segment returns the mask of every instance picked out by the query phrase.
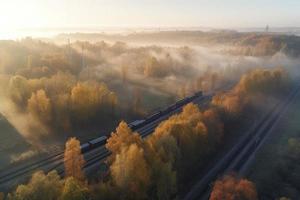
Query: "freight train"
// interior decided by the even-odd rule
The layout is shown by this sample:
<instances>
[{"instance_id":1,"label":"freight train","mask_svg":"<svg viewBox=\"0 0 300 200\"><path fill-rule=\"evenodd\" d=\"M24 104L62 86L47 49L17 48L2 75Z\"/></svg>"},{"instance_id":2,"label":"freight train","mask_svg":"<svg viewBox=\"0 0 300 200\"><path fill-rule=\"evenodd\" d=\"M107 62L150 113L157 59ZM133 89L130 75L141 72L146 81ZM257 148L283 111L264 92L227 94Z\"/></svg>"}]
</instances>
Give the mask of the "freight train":
<instances>
[{"instance_id":1,"label":"freight train","mask_svg":"<svg viewBox=\"0 0 300 200\"><path fill-rule=\"evenodd\" d=\"M191 96L185 98L180 100L164 109L156 112L142 120L136 120L128 124L129 127L134 131L149 123L150 123L160 118L160 117L173 111L180 107L193 101L197 98L202 97L203 95L202 91L200 91ZM81 145L81 149L82 153L84 153L97 147L101 146L105 144L108 138L106 136L102 136Z\"/></svg>"},{"instance_id":2,"label":"freight train","mask_svg":"<svg viewBox=\"0 0 300 200\"><path fill-rule=\"evenodd\" d=\"M138 129L146 124L150 123L161 117L161 116L169 113L184 105L189 103L193 101L197 98L204 96L201 90L200 92L198 92L193 95L180 100L173 104L162 110L160 110L147 117L143 120L138 120L134 121L127 125L133 130L133 131Z\"/></svg>"},{"instance_id":3,"label":"freight train","mask_svg":"<svg viewBox=\"0 0 300 200\"><path fill-rule=\"evenodd\" d=\"M81 145L81 152L84 153L90 150L103 145L106 143L107 139L107 137L106 136L103 136L96 138L88 142Z\"/></svg>"}]
</instances>

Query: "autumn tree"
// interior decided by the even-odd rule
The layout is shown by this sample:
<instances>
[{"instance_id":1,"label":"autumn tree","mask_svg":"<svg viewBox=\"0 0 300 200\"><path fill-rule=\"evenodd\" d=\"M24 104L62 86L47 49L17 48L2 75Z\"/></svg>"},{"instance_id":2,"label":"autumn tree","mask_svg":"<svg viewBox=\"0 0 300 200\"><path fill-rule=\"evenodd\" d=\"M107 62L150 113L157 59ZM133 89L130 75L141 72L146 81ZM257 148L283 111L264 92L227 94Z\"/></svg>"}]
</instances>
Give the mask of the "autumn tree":
<instances>
[{"instance_id":1,"label":"autumn tree","mask_svg":"<svg viewBox=\"0 0 300 200\"><path fill-rule=\"evenodd\" d=\"M115 132L111 133L111 137L107 140L106 147L112 154L111 156L113 160L115 156L120 153L122 148L124 147L128 147L132 144L136 144L139 146L143 145L142 144L142 140L139 134L137 133L132 132L132 131L128 126L126 122L122 121L121 121L117 128Z\"/></svg>"},{"instance_id":2,"label":"autumn tree","mask_svg":"<svg viewBox=\"0 0 300 200\"><path fill-rule=\"evenodd\" d=\"M35 93L32 93L32 95L28 102L27 108L29 112L33 114L35 116L42 121L48 123L51 121L52 117L52 106L50 100L47 96L44 90L39 90Z\"/></svg>"},{"instance_id":3,"label":"autumn tree","mask_svg":"<svg viewBox=\"0 0 300 200\"><path fill-rule=\"evenodd\" d=\"M96 98L92 97L96 95L96 94L92 87L91 87L87 84L77 83L77 85L76 86L72 88L71 95L71 99L72 107L74 111L78 117L84 119L88 119L91 114L96 108L98 102L96 102Z\"/></svg>"},{"instance_id":4,"label":"autumn tree","mask_svg":"<svg viewBox=\"0 0 300 200\"><path fill-rule=\"evenodd\" d=\"M54 127L65 132L71 132L72 126L71 119L71 112L70 99L70 95L68 94L60 94L56 96L54 101L52 102L53 108L53 115L54 115L53 119Z\"/></svg>"},{"instance_id":5,"label":"autumn tree","mask_svg":"<svg viewBox=\"0 0 300 200\"><path fill-rule=\"evenodd\" d=\"M21 76L15 76L11 78L9 82L9 89L10 97L15 104L19 106L18 107L22 109L26 108L27 101L30 96L30 90L27 79Z\"/></svg>"},{"instance_id":6,"label":"autumn tree","mask_svg":"<svg viewBox=\"0 0 300 200\"><path fill-rule=\"evenodd\" d=\"M60 178L56 171L52 171L50 172L46 175L41 171L34 173L32 177L27 185L19 185L15 191L14 193L8 195L10 200L42 200L40 199L47 200L52 200L59 199L63 186L63 182Z\"/></svg>"},{"instance_id":7,"label":"autumn tree","mask_svg":"<svg viewBox=\"0 0 300 200\"><path fill-rule=\"evenodd\" d=\"M60 199L63 200L88 200L89 198L89 191L87 187L84 184L73 177L69 177L67 178L66 178L62 192Z\"/></svg>"},{"instance_id":8,"label":"autumn tree","mask_svg":"<svg viewBox=\"0 0 300 200\"><path fill-rule=\"evenodd\" d=\"M81 152L80 143L76 138L70 138L66 143L65 148L64 159L65 173L67 177L73 177L81 181L84 179L84 174L82 170L85 162L84 159L84 158Z\"/></svg>"},{"instance_id":9,"label":"autumn tree","mask_svg":"<svg viewBox=\"0 0 300 200\"><path fill-rule=\"evenodd\" d=\"M116 155L116 159L111 166L111 171L113 180L118 187L124 192L124 195L131 199L144 199L146 196L147 189L150 184L150 176L151 176L149 167L145 159L144 150L136 144L131 144L129 147L123 146L120 153Z\"/></svg>"},{"instance_id":10,"label":"autumn tree","mask_svg":"<svg viewBox=\"0 0 300 200\"><path fill-rule=\"evenodd\" d=\"M115 189L117 188L110 183L112 182L99 182L101 183L92 184L89 186L91 191L91 199L100 200L116 200L120 198L119 195L119 190Z\"/></svg>"},{"instance_id":11,"label":"autumn tree","mask_svg":"<svg viewBox=\"0 0 300 200\"><path fill-rule=\"evenodd\" d=\"M152 187L153 189L153 194L149 194L154 199L163 200L167 200L171 198L177 191L177 174L171 162L163 162L158 156L152 164L151 162L151 167L152 175L151 179L153 183L154 183Z\"/></svg>"},{"instance_id":12,"label":"autumn tree","mask_svg":"<svg viewBox=\"0 0 300 200\"><path fill-rule=\"evenodd\" d=\"M86 120L96 115L96 113L101 111L104 113L110 113L114 110L117 103L117 98L115 94L109 90L105 84L100 84L96 82L85 82L83 83L79 83L74 87L72 88L71 93L71 102L72 108L77 117L81 120Z\"/></svg>"},{"instance_id":13,"label":"autumn tree","mask_svg":"<svg viewBox=\"0 0 300 200\"><path fill-rule=\"evenodd\" d=\"M289 87L289 79L287 73L282 69L256 69L244 75L232 90L228 92L219 93L213 97L212 104L217 106L225 110L229 114L235 116L239 116L243 112L245 108L252 104L256 97L261 96L267 95L271 96L275 96L279 94L284 94Z\"/></svg>"},{"instance_id":14,"label":"autumn tree","mask_svg":"<svg viewBox=\"0 0 300 200\"><path fill-rule=\"evenodd\" d=\"M280 93L287 89L289 82L289 78L287 72L281 68L271 69L257 69L250 72L246 74L242 77L240 81L235 88L236 91L242 93L257 94L259 93L264 94L268 94L272 95Z\"/></svg>"},{"instance_id":15,"label":"autumn tree","mask_svg":"<svg viewBox=\"0 0 300 200\"><path fill-rule=\"evenodd\" d=\"M224 135L224 123L221 119L219 112L215 109L211 108L204 111L203 116L203 121L207 128L208 133L208 138L209 146L212 148L214 148L217 144L221 143Z\"/></svg>"},{"instance_id":16,"label":"autumn tree","mask_svg":"<svg viewBox=\"0 0 300 200\"><path fill-rule=\"evenodd\" d=\"M255 185L251 182L245 179L240 179L234 176L227 175L222 178L223 179L217 180L214 184L213 189L210 196L210 200L256 200L258 199L256 190Z\"/></svg>"},{"instance_id":17,"label":"autumn tree","mask_svg":"<svg viewBox=\"0 0 300 200\"><path fill-rule=\"evenodd\" d=\"M177 155L179 154L176 140L172 136L164 135L161 137L155 137L151 136L144 142L137 133L133 133L129 128L125 122L121 122L116 131L108 140L106 146L112 153L110 160L111 165L110 169L113 181L122 192L125 198L133 198L132 193L139 199L144 198L146 194L151 198L164 200L166 199L176 192L177 185L176 172L173 168ZM125 192L129 190L132 194Z\"/></svg>"},{"instance_id":18,"label":"autumn tree","mask_svg":"<svg viewBox=\"0 0 300 200\"><path fill-rule=\"evenodd\" d=\"M218 106L222 108L230 115L234 117L238 117L243 111L245 108L247 102L244 96L238 93L233 92L230 92L226 93L220 93L214 96L212 102L212 104Z\"/></svg>"},{"instance_id":19,"label":"autumn tree","mask_svg":"<svg viewBox=\"0 0 300 200\"><path fill-rule=\"evenodd\" d=\"M184 107L182 112L180 114L174 115L167 120L161 123L155 130L153 134L148 140L153 144L151 144L162 158L165 161L171 161L172 165L178 170L178 174L182 177L187 172L186 170L192 166L194 166L197 161L201 160L201 158L209 152L208 143L208 136L207 128L202 119L203 118L202 114L199 109L195 104L190 103Z\"/></svg>"},{"instance_id":20,"label":"autumn tree","mask_svg":"<svg viewBox=\"0 0 300 200\"><path fill-rule=\"evenodd\" d=\"M156 57L150 56L152 57L147 58L145 62L144 73L145 76L148 77L159 75L160 75L160 71L159 67L160 69L159 63Z\"/></svg>"}]
</instances>

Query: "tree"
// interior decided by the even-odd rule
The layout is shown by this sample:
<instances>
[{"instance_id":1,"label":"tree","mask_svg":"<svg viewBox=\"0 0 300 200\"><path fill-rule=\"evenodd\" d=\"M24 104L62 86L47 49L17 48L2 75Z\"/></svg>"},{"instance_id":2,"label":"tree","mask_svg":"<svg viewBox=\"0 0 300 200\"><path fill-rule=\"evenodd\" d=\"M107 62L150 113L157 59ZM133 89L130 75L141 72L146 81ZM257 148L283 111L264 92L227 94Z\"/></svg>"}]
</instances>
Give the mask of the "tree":
<instances>
[{"instance_id":1,"label":"tree","mask_svg":"<svg viewBox=\"0 0 300 200\"><path fill-rule=\"evenodd\" d=\"M216 109L207 109L203 114L203 120L207 128L209 133L208 136L210 144L209 144L213 149L214 145L221 143L224 133L224 124L221 120L219 116L219 114Z\"/></svg>"},{"instance_id":2,"label":"tree","mask_svg":"<svg viewBox=\"0 0 300 200\"><path fill-rule=\"evenodd\" d=\"M64 187L60 198L62 200L88 200L89 198L89 193L88 189L84 184L73 177L68 177L65 181Z\"/></svg>"},{"instance_id":3,"label":"tree","mask_svg":"<svg viewBox=\"0 0 300 200\"><path fill-rule=\"evenodd\" d=\"M159 75L163 75L161 74L160 73L160 69L161 71L158 60L157 61L156 57L150 56L152 57L148 57L145 62L144 73L144 74L146 77L150 77Z\"/></svg>"},{"instance_id":4,"label":"tree","mask_svg":"<svg viewBox=\"0 0 300 200\"><path fill-rule=\"evenodd\" d=\"M222 93L218 94L213 97L212 104L218 106L222 108L230 115L235 117L240 115L244 109L246 104L245 96L238 93L233 92L229 92L227 93Z\"/></svg>"},{"instance_id":5,"label":"tree","mask_svg":"<svg viewBox=\"0 0 300 200\"><path fill-rule=\"evenodd\" d=\"M42 200L40 199L47 200L54 200L59 199L63 185L63 181L60 178L56 171L52 171L50 172L46 175L41 171L34 173L31 179L27 185L19 185L14 193L10 195L10 200Z\"/></svg>"},{"instance_id":6,"label":"tree","mask_svg":"<svg viewBox=\"0 0 300 200\"><path fill-rule=\"evenodd\" d=\"M52 106L50 100L47 96L44 90L38 90L36 93L32 93L32 95L30 99L28 101L28 106L27 104L28 111L42 121L45 122L49 123L51 121L52 115Z\"/></svg>"},{"instance_id":7,"label":"tree","mask_svg":"<svg viewBox=\"0 0 300 200\"><path fill-rule=\"evenodd\" d=\"M153 174L154 172L153 178L156 185L156 195L154 199L163 200L167 200L171 199L171 196L176 193L177 189L177 176L176 171L174 171L172 166L169 162L167 163L160 162L153 164Z\"/></svg>"},{"instance_id":8,"label":"tree","mask_svg":"<svg viewBox=\"0 0 300 200\"><path fill-rule=\"evenodd\" d=\"M77 83L77 85L71 89L71 99L72 107L78 118L83 119L88 119L92 112L93 113L94 112L96 108L94 107L92 97L93 93L91 87L90 88L87 84Z\"/></svg>"},{"instance_id":9,"label":"tree","mask_svg":"<svg viewBox=\"0 0 300 200\"><path fill-rule=\"evenodd\" d=\"M82 170L83 167L85 162L84 159L84 158L81 152L80 143L76 138L70 138L66 143L64 157L64 159L65 173L67 177L73 177L81 181L84 179L84 174Z\"/></svg>"},{"instance_id":10,"label":"tree","mask_svg":"<svg viewBox=\"0 0 300 200\"><path fill-rule=\"evenodd\" d=\"M123 121L122 120L116 129L116 132L112 133L111 132L111 137L107 140L106 147L112 154L111 156L113 160L118 153L120 153L122 148L130 146L132 144L136 144L140 146L142 145L142 140L139 134L137 133L133 133L131 129L128 126L126 122Z\"/></svg>"},{"instance_id":11,"label":"tree","mask_svg":"<svg viewBox=\"0 0 300 200\"><path fill-rule=\"evenodd\" d=\"M174 166L178 171L178 176L183 177L189 171L191 170L191 167L195 166L196 162L200 160L209 152L208 141L208 134L206 126L202 120L202 114L199 109L195 104L191 103L185 106L180 114L174 115L167 120L161 123L155 130L153 134L150 139L153 146L164 161L169 161L173 162L176 161Z\"/></svg>"},{"instance_id":12,"label":"tree","mask_svg":"<svg viewBox=\"0 0 300 200\"><path fill-rule=\"evenodd\" d=\"M10 97L15 104L20 108L22 109L26 108L27 101L30 96L30 90L27 79L21 76L15 76L11 78L9 82L9 91Z\"/></svg>"},{"instance_id":13,"label":"tree","mask_svg":"<svg viewBox=\"0 0 300 200\"><path fill-rule=\"evenodd\" d=\"M151 147L154 155L150 155L153 157L157 157L162 161L166 163L171 163L173 167L174 166L180 155L180 150L178 146L177 142L174 136L171 135L166 132L161 132L161 134L157 131L153 134L147 138L147 143L150 149Z\"/></svg>"},{"instance_id":14,"label":"tree","mask_svg":"<svg viewBox=\"0 0 300 200\"><path fill-rule=\"evenodd\" d=\"M258 199L257 194L255 187L253 183L245 179L240 179L234 176L232 176L226 175L228 176L224 176L222 179L215 181L213 189L210 198L210 200L256 200Z\"/></svg>"},{"instance_id":15,"label":"tree","mask_svg":"<svg viewBox=\"0 0 300 200\"><path fill-rule=\"evenodd\" d=\"M123 146L120 153L116 155L116 159L111 166L111 170L112 176L114 182L123 192L128 198L141 199L145 198L146 196L147 189L150 184L150 169L145 159L144 150L136 144L131 144L129 147Z\"/></svg>"},{"instance_id":16,"label":"tree","mask_svg":"<svg viewBox=\"0 0 300 200\"><path fill-rule=\"evenodd\" d=\"M59 96L58 94L53 102L53 113L54 117L53 124L54 122L54 127L58 127L56 128L60 130L62 129L65 132L71 132L72 127L70 115L70 95L68 94L60 94Z\"/></svg>"},{"instance_id":17,"label":"tree","mask_svg":"<svg viewBox=\"0 0 300 200\"><path fill-rule=\"evenodd\" d=\"M91 199L100 200L119 200L119 191L117 191L117 188L112 186L109 182L105 183L101 182L100 183L94 184L90 186L91 190Z\"/></svg>"},{"instance_id":18,"label":"tree","mask_svg":"<svg viewBox=\"0 0 300 200\"><path fill-rule=\"evenodd\" d=\"M70 97L72 108L76 117L80 121L84 120L86 121L93 117L100 112L104 113L111 114L115 107L117 103L117 97L115 93L111 92L105 84L96 82L87 82L81 83L80 81L77 85L72 88Z\"/></svg>"}]
</instances>

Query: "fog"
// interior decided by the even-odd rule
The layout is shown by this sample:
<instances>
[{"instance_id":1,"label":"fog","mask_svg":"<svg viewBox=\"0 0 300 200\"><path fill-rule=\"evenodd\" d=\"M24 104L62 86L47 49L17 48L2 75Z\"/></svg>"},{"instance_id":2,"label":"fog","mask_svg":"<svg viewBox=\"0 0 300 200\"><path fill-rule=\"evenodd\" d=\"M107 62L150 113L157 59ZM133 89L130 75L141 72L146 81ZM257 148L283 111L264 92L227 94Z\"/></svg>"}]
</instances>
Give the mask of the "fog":
<instances>
[{"instance_id":1,"label":"fog","mask_svg":"<svg viewBox=\"0 0 300 200\"><path fill-rule=\"evenodd\" d=\"M2 96L0 96L0 112L6 119L22 136L26 141L37 148L43 147L41 145L41 136L45 136L49 133L46 127L38 121L33 118L30 113L26 113L18 111L12 101Z\"/></svg>"},{"instance_id":2,"label":"fog","mask_svg":"<svg viewBox=\"0 0 300 200\"><path fill-rule=\"evenodd\" d=\"M223 45L204 46L196 45L180 45L173 43L164 43L154 42L150 45L146 43L130 43L101 41L96 43L79 41L68 44L57 45L52 41L43 42L35 39L26 39L18 41L4 42L0 47L2 61L0 67L3 76L7 76L2 81L3 94L0 99L0 111L28 142L39 148L42 138L55 134L61 134L63 137L87 130L92 126L97 130L112 130L116 123L122 119L129 121L140 118L172 103L176 100L197 91L201 90L208 92L222 88L230 83L238 81L242 74L252 69L261 68L283 67L289 71L292 76L298 75L298 68L299 58L286 55L285 52L279 51L271 56L252 56L231 54ZM104 84L108 87L108 91L116 94L118 101L115 118L111 120L105 118L106 122L99 126L98 121L108 113L100 112L83 119L72 119L78 114L72 110L73 106L69 102L76 85L85 83L93 81L99 84ZM28 99L39 90L44 90L46 97L50 103L51 112L40 116L38 109L36 114L28 108ZM11 79L17 75L24 77L25 85L15 91L18 97L22 94L22 103L11 100ZM68 100L64 103L57 103L62 99ZM50 116L48 121L44 119L46 114ZM86 123L86 121L93 122L98 125ZM70 128L64 129L66 123ZM85 125L79 128L77 124ZM104 129L103 124L108 125Z\"/></svg>"}]
</instances>

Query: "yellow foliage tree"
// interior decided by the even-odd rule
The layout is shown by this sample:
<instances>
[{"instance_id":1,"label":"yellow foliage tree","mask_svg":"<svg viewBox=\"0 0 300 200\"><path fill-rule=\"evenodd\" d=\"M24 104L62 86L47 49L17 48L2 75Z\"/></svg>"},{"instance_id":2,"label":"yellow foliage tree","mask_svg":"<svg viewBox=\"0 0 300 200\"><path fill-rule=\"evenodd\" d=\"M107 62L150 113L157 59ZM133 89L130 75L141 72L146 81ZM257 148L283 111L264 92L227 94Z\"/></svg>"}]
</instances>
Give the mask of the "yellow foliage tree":
<instances>
[{"instance_id":1,"label":"yellow foliage tree","mask_svg":"<svg viewBox=\"0 0 300 200\"><path fill-rule=\"evenodd\" d=\"M9 82L9 95L13 102L21 108L22 108L26 107L27 101L30 96L30 90L27 79L21 76L15 76L11 78Z\"/></svg>"},{"instance_id":2,"label":"yellow foliage tree","mask_svg":"<svg viewBox=\"0 0 300 200\"><path fill-rule=\"evenodd\" d=\"M27 104L28 111L38 118L42 121L49 123L51 121L52 117L52 106L50 100L47 96L44 90L39 90L35 93L34 94L33 92L31 97L28 101L28 106Z\"/></svg>"},{"instance_id":3,"label":"yellow foliage tree","mask_svg":"<svg viewBox=\"0 0 300 200\"><path fill-rule=\"evenodd\" d=\"M67 177L73 177L80 181L84 180L84 174L82 170L83 167L85 162L84 159L84 158L81 152L80 146L80 142L75 138L70 138L66 143L64 157L64 159L65 173Z\"/></svg>"},{"instance_id":4,"label":"yellow foliage tree","mask_svg":"<svg viewBox=\"0 0 300 200\"><path fill-rule=\"evenodd\" d=\"M120 153L122 148L130 146L132 144L136 144L140 146L142 145L142 140L139 134L137 133L133 133L132 131L128 126L126 122L123 121L122 120L116 129L116 132L112 133L111 132L111 137L107 140L106 147L108 150L112 152L112 159L114 158L116 154Z\"/></svg>"},{"instance_id":5,"label":"yellow foliage tree","mask_svg":"<svg viewBox=\"0 0 300 200\"><path fill-rule=\"evenodd\" d=\"M34 200L50 200L59 199L63 185L63 181L60 178L56 171L52 171L50 172L46 175L41 171L34 173L31 179L27 185L19 185L16 190L13 194L8 195L10 200L23 200L27 199Z\"/></svg>"},{"instance_id":6,"label":"yellow foliage tree","mask_svg":"<svg viewBox=\"0 0 300 200\"><path fill-rule=\"evenodd\" d=\"M86 82L84 83L79 83L74 87L72 88L71 93L71 103L73 110L78 118L85 120L89 119L90 117L94 115L101 110L110 113L114 112L114 110L117 104L117 97L114 93L109 90L105 84L100 84L96 82Z\"/></svg>"},{"instance_id":7,"label":"yellow foliage tree","mask_svg":"<svg viewBox=\"0 0 300 200\"><path fill-rule=\"evenodd\" d=\"M158 155L162 155L163 160L172 162L177 161L175 166L180 168L181 172L183 172L189 167L195 164L196 161L200 159L209 151L208 144L208 134L206 126L203 122L202 115L198 108L195 104L191 103L184 107L182 112L180 114L174 115L167 120L161 123L155 130L153 134L149 139L151 145L156 149L155 151L159 152ZM171 142L175 140L175 143ZM166 140L169 142L164 142Z\"/></svg>"},{"instance_id":8,"label":"yellow foliage tree","mask_svg":"<svg viewBox=\"0 0 300 200\"><path fill-rule=\"evenodd\" d=\"M258 69L250 72L244 75L243 76L238 83L234 88L234 89L226 93L222 93L215 95L212 101L212 104L222 108L228 113L235 116L239 115L245 110L243 109L253 101L250 100L258 96L263 96L267 94L270 95L274 95L281 94L285 92L289 85L289 79L287 73L282 69Z\"/></svg>"},{"instance_id":9,"label":"yellow foliage tree","mask_svg":"<svg viewBox=\"0 0 300 200\"><path fill-rule=\"evenodd\" d=\"M82 200L89 199L88 196L88 192L89 194L88 188L82 183L77 180L73 177L68 177L65 181L65 182L60 199L63 200Z\"/></svg>"},{"instance_id":10,"label":"yellow foliage tree","mask_svg":"<svg viewBox=\"0 0 300 200\"><path fill-rule=\"evenodd\" d=\"M233 176L226 176L221 179L215 182L210 198L210 200L257 200L257 194L255 186L253 183L245 179L240 179Z\"/></svg>"},{"instance_id":11,"label":"yellow foliage tree","mask_svg":"<svg viewBox=\"0 0 300 200\"><path fill-rule=\"evenodd\" d=\"M131 144L129 147L123 146L120 153L116 155L116 159L111 166L111 171L113 179L115 183L125 194L128 198L141 199L145 198L146 196L147 189L150 184L150 171L149 167L146 162L144 155L144 150L135 144Z\"/></svg>"}]
</instances>

